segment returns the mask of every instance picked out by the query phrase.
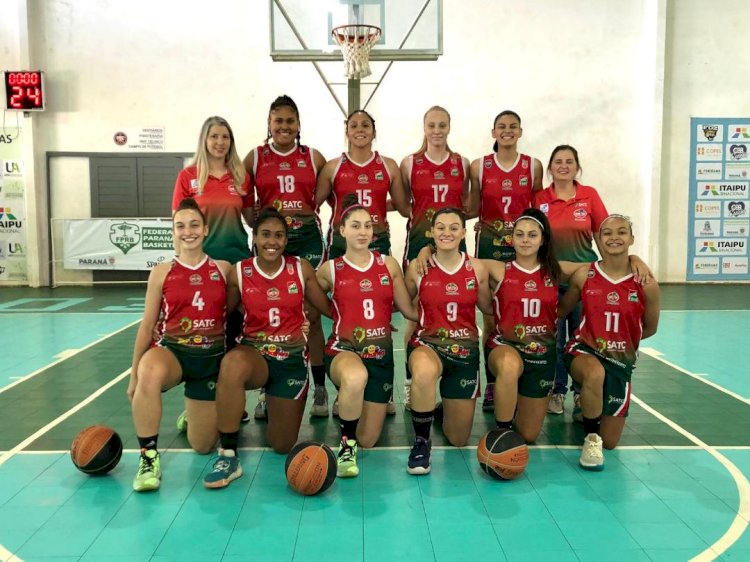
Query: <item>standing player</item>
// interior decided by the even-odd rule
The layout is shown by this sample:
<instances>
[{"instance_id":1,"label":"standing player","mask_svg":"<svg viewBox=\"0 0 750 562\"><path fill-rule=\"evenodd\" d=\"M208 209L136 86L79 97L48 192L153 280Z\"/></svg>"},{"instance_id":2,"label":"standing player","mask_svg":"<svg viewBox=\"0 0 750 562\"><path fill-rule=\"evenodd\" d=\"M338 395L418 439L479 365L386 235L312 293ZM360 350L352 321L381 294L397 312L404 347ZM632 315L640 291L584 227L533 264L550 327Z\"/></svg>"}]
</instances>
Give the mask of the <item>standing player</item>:
<instances>
[{"instance_id":1,"label":"standing player","mask_svg":"<svg viewBox=\"0 0 750 562\"><path fill-rule=\"evenodd\" d=\"M435 212L432 221L432 231L436 249L433 259L434 266L428 268L424 275L418 275L416 264L409 268L406 277L406 286L410 296L418 299L418 323L407 349L408 362L412 375L412 420L416 436L407 464L407 472L415 475L428 474L431 469L431 433L436 395L435 387L439 378L444 411L443 430L450 443L457 447L465 446L470 436L476 402L480 393L479 370L479 337L476 322L476 306L489 313L491 309L486 267L480 261L469 256L458 248L465 237L465 219L461 210L454 208L444 208Z\"/></svg>"},{"instance_id":2,"label":"standing player","mask_svg":"<svg viewBox=\"0 0 750 562\"><path fill-rule=\"evenodd\" d=\"M260 207L273 207L285 218L288 228L287 254L304 258L316 269L321 263L324 247L319 217L317 213L315 197L318 173L325 164L325 158L315 149L301 144L299 110L290 96L281 95L271 103L268 118L268 133L264 144L250 151L245 158L243 163L248 174L252 177ZM323 362L324 339L319 315L316 309L309 309L310 330L308 342L310 352L311 368L315 385L311 415L328 417L328 403ZM255 419L266 419L266 403L263 396L259 401L255 411Z\"/></svg>"},{"instance_id":3,"label":"standing player","mask_svg":"<svg viewBox=\"0 0 750 562\"><path fill-rule=\"evenodd\" d=\"M407 226L407 237L404 255L404 270L418 254L421 249L433 243L432 218L437 210L448 207L461 209L468 208L469 160L452 151L448 145L447 138L450 132L450 114L441 106L433 106L425 114L423 119L424 135L421 147L417 152L404 158L400 165L403 184L407 194L411 199L411 212ZM404 393L404 406L410 409L410 394L411 376L407 360ZM407 322L404 335L404 345L407 346L414 329L414 323ZM465 240L461 240L460 250L466 251Z\"/></svg>"},{"instance_id":4,"label":"standing player","mask_svg":"<svg viewBox=\"0 0 750 562\"><path fill-rule=\"evenodd\" d=\"M353 477L358 475L357 456L358 446L373 447L379 439L386 413L386 406L392 392L394 372L391 318L394 304L407 317L415 319L414 309L404 285L403 276L395 259L369 250L373 235L373 221L368 211L351 194L346 200L342 209L340 233L346 243L345 255L325 262L317 272L322 290L332 292L333 328L326 347L326 367L330 378L339 390L339 415L341 434L337 471L338 477Z\"/></svg>"},{"instance_id":5,"label":"standing player","mask_svg":"<svg viewBox=\"0 0 750 562\"><path fill-rule=\"evenodd\" d=\"M660 310L658 285L654 282L642 285L637 282L633 273L628 252L634 241L631 221L622 215L609 215L601 224L598 235L598 245L603 259L580 269L572 276L569 290L561 302L561 314L569 311L580 297L583 305L583 312L580 326L566 348L566 360L573 378L580 388L584 430L586 434L579 462L585 470L602 470L604 466L603 448L614 449L618 443L623 430L630 403L632 373L635 367L640 341L656 334Z\"/></svg>"},{"instance_id":6,"label":"standing player","mask_svg":"<svg viewBox=\"0 0 750 562\"><path fill-rule=\"evenodd\" d=\"M475 160L471 164L470 217L479 217L479 228L476 239L476 256L481 259L508 261L513 260L512 232L514 222L523 210L531 207L532 193L542 189L542 165L538 159L518 152L518 142L523 133L519 114L506 109L496 116L492 131L494 153ZM486 411L494 411L494 376L485 368L487 386L482 408ZM494 326L494 321L491 315L484 315L484 333L488 335Z\"/></svg>"},{"instance_id":7,"label":"standing player","mask_svg":"<svg viewBox=\"0 0 750 562\"><path fill-rule=\"evenodd\" d=\"M346 249L345 240L341 233L343 202L347 195L356 195L358 203L368 211L372 217L373 235L370 249L384 255L391 255L390 233L387 218L387 202L389 194L395 208L404 218L409 216L408 201L405 195L398 167L393 159L381 155L372 149L376 134L375 122L365 110L356 110L346 119L346 137L349 144L349 151L330 161L323 168L318 179L317 201L319 205L328 199L332 209L332 216L327 238L326 259L332 259L343 255Z\"/></svg>"},{"instance_id":8,"label":"standing player","mask_svg":"<svg viewBox=\"0 0 750 562\"><path fill-rule=\"evenodd\" d=\"M224 487L243 474L237 454L240 416L244 405L245 389L265 388L268 413L267 439L271 447L278 453L287 453L297 440L308 389L306 339L302 327L305 320L304 307L305 300L325 313L330 315L330 303L317 282L314 271L309 262L298 257L284 255L287 239L287 224L285 218L273 208L265 208L260 212L254 227L254 239L257 255L238 263L230 272L228 286L230 300L241 300L244 311L243 332L238 345L228 352L222 363L216 390L216 406L220 439L219 455L211 472L204 477L204 485L209 488Z\"/></svg>"},{"instance_id":9,"label":"standing player","mask_svg":"<svg viewBox=\"0 0 750 562\"><path fill-rule=\"evenodd\" d=\"M141 452L138 470L133 482L134 490L140 492L158 489L161 481L160 459L157 447L162 410L162 393L184 381L186 410L192 421L188 428L188 441L196 452L204 454L213 449L217 436L215 394L214 389L225 348L224 335L227 302L226 277L230 264L224 261L214 261L203 252L202 245L209 231L204 216L194 199L182 199L173 217L173 236L181 254L170 262L158 265L150 272L144 306L144 315L135 340L130 381L126 392L132 403L132 413ZM155 331L159 338L151 339Z\"/></svg>"}]
</instances>

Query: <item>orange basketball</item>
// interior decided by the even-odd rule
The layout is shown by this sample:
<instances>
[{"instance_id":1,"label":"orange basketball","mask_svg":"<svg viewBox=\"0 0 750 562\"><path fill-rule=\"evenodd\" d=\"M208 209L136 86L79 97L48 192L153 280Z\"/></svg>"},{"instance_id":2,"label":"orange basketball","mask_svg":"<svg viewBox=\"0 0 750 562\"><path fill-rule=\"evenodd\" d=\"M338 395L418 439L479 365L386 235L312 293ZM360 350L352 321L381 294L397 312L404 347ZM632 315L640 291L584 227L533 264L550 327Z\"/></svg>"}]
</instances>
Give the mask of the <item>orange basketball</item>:
<instances>
[{"instance_id":1,"label":"orange basketball","mask_svg":"<svg viewBox=\"0 0 750 562\"><path fill-rule=\"evenodd\" d=\"M113 469L118 463L121 457L123 448L120 436L111 428L101 425L95 425L86 428L77 434L71 446L70 454L74 465L83 472L92 475L102 475Z\"/></svg>"},{"instance_id":2,"label":"orange basketball","mask_svg":"<svg viewBox=\"0 0 750 562\"><path fill-rule=\"evenodd\" d=\"M504 480L512 480L518 478L523 472L528 464L529 453L527 445L520 435L509 429L493 430L482 436L477 449L477 458L482 469L493 478Z\"/></svg>"},{"instance_id":3,"label":"orange basketball","mask_svg":"<svg viewBox=\"0 0 750 562\"><path fill-rule=\"evenodd\" d=\"M306 441L296 444L288 454L285 466L287 481L294 490L303 495L314 495L324 491L330 487L336 478L336 458L332 450L323 443L312 441Z\"/></svg>"}]
</instances>

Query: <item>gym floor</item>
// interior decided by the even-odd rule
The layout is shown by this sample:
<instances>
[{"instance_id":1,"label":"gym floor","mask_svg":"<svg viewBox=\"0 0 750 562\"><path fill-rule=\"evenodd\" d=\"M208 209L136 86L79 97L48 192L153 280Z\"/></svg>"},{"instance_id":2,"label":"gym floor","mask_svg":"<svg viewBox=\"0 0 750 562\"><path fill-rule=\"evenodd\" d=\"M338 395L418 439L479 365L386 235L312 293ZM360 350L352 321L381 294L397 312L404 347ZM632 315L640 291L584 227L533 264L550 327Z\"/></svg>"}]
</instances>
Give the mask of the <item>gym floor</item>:
<instances>
[{"instance_id":1,"label":"gym floor","mask_svg":"<svg viewBox=\"0 0 750 562\"><path fill-rule=\"evenodd\" d=\"M582 471L577 463L583 428L571 421L572 397L567 399L565 416L548 416L542 436L530 451L530 464L521 479L498 483L480 472L473 448L448 448L438 425L434 430L433 472L428 476L414 478L404 471L412 436L410 417L401 408L386 423L379 446L360 455L361 474L357 479L339 480L322 496L302 497L285 485L284 457L264 448L264 423L252 421L243 427L240 452L245 475L225 490L205 490L201 480L212 464L212 457L193 454L173 424L183 405L179 388L165 394L161 439L163 479L159 492L136 495L130 486L137 466L137 446L125 392L133 342L143 303L143 287L113 288L3 289L0 299L0 337L4 343L0 386L0 560L134 560L328 560L333 556L354 560L464 560L481 556L496 560L750 560L750 483L750 402L748 398L750 353L750 293L746 286L663 286L663 310L658 334L644 343L634 379L634 401L619 449L606 452L606 468L601 474ZM122 436L126 450L118 467L107 477L88 477L73 468L68 452L72 438L81 428L95 424L111 425ZM299 439L318 439L334 447L339 440L336 420L305 417ZM401 402L404 358L399 332L396 338L396 401ZM478 406L472 436L473 443L495 423ZM248 393L248 411L254 409L257 393Z\"/></svg>"}]
</instances>

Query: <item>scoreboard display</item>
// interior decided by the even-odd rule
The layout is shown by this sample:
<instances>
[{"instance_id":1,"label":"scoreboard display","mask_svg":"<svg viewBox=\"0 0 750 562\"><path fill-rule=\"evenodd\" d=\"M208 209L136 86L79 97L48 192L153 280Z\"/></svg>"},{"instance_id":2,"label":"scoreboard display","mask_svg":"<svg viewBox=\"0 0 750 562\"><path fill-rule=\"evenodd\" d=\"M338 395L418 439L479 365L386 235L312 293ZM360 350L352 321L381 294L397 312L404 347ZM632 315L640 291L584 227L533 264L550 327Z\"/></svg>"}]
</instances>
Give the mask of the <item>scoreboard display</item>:
<instances>
[{"instance_id":1,"label":"scoreboard display","mask_svg":"<svg viewBox=\"0 0 750 562\"><path fill-rule=\"evenodd\" d=\"M44 73L41 71L3 71L3 81L5 93L5 110L28 111L43 111L46 106L44 78Z\"/></svg>"}]
</instances>

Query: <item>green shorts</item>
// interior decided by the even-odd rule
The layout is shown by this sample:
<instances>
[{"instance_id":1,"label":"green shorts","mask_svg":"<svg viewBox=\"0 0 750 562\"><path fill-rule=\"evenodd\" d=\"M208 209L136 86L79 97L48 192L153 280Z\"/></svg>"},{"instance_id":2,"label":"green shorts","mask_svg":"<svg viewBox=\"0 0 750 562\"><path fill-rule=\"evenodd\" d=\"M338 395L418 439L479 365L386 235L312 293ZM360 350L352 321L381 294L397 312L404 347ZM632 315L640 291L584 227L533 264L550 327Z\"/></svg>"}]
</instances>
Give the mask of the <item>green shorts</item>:
<instances>
[{"instance_id":1,"label":"green shorts","mask_svg":"<svg viewBox=\"0 0 750 562\"><path fill-rule=\"evenodd\" d=\"M256 342L243 338L240 343L259 352L267 364L268 370L268 379L264 388L268 395L290 399L306 399L309 386L308 375L307 350L302 353L289 353L287 357L282 359L263 350ZM280 346L276 346L280 351L284 351Z\"/></svg>"},{"instance_id":2,"label":"green shorts","mask_svg":"<svg viewBox=\"0 0 750 562\"><path fill-rule=\"evenodd\" d=\"M413 339L407 346L407 362L412 352L420 346L426 346L435 351L441 361L443 368L440 381L440 395L446 399L477 399L481 393L479 374L480 355L479 354L478 345L469 347L459 346L459 355L452 354L437 346L427 342Z\"/></svg>"},{"instance_id":3,"label":"green shorts","mask_svg":"<svg viewBox=\"0 0 750 562\"><path fill-rule=\"evenodd\" d=\"M605 373L602 416L613 416L626 417L629 411L631 392L631 379L632 369L624 368L616 365L606 358L598 354L590 347L582 343L573 341L569 344L564 357L569 372L573 361L578 355L587 354L593 356L602 364ZM574 382L574 389L580 391L580 385Z\"/></svg>"},{"instance_id":4,"label":"green shorts","mask_svg":"<svg viewBox=\"0 0 750 562\"><path fill-rule=\"evenodd\" d=\"M313 224L294 231L294 235L290 235L287 243L286 250L287 254L300 257L310 262L313 268L317 269L322 262L324 249L324 244L321 232L317 226Z\"/></svg>"},{"instance_id":5,"label":"green shorts","mask_svg":"<svg viewBox=\"0 0 750 562\"><path fill-rule=\"evenodd\" d=\"M174 355L180 365L182 372L181 382L185 384L184 395L188 398L203 401L214 401L216 384L218 377L220 364L224 353L208 355L187 352L180 346L164 344L164 347Z\"/></svg>"},{"instance_id":6,"label":"green shorts","mask_svg":"<svg viewBox=\"0 0 750 562\"><path fill-rule=\"evenodd\" d=\"M518 382L518 394L530 398L544 398L548 396L554 385L556 371L557 357L556 347L551 345L546 353L532 354L519 349L514 343L495 338L489 338L485 347L485 363L487 363L491 351L501 345L506 345L517 351L523 363L523 372Z\"/></svg>"},{"instance_id":7,"label":"green shorts","mask_svg":"<svg viewBox=\"0 0 750 562\"><path fill-rule=\"evenodd\" d=\"M511 246L499 245L495 242L500 240L499 239L488 237L480 237L476 246L476 257L480 259L491 259L499 261L507 262L515 259L515 249Z\"/></svg>"},{"instance_id":8,"label":"green shorts","mask_svg":"<svg viewBox=\"0 0 750 562\"><path fill-rule=\"evenodd\" d=\"M380 359L373 359L369 358L361 359L367 371L368 379L365 387L364 396L364 400L369 402L385 404L389 402L393 390L394 370L393 354L391 353ZM331 379L331 364L336 355L330 355L331 351L327 350L324 356L324 363L327 375Z\"/></svg>"},{"instance_id":9,"label":"green shorts","mask_svg":"<svg viewBox=\"0 0 750 562\"><path fill-rule=\"evenodd\" d=\"M327 248L326 259L330 260L344 255L346 248L346 244L344 239L338 232L334 232L331 245ZM370 243L369 248L372 251L376 251L383 255L391 255L391 248L390 237L388 233L380 235Z\"/></svg>"}]
</instances>

